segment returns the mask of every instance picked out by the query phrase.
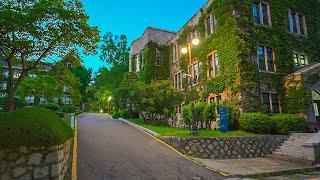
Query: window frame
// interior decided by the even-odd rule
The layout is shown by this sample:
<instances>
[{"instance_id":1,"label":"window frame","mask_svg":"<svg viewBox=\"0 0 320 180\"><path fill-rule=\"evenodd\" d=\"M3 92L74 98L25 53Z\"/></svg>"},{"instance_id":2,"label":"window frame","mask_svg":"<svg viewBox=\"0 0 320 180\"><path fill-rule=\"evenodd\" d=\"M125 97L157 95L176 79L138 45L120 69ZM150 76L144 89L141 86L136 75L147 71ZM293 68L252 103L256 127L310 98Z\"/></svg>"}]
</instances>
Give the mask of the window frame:
<instances>
[{"instance_id":1,"label":"window frame","mask_svg":"<svg viewBox=\"0 0 320 180\"><path fill-rule=\"evenodd\" d=\"M214 78L220 76L221 74L220 68L221 70L221 65L219 59L219 53L216 51L215 51L211 52L211 53L207 55L207 60L208 70L207 75L208 79ZM217 69L219 70L217 74ZM211 69L212 67L212 71L211 73ZM208 58L212 57L211 58L211 59ZM217 60L218 58L218 62ZM211 64L210 62L211 60Z\"/></svg>"},{"instance_id":2,"label":"window frame","mask_svg":"<svg viewBox=\"0 0 320 180\"><path fill-rule=\"evenodd\" d=\"M215 103L216 107L215 106L215 111L218 117L220 116L220 110L219 110L221 106L223 101L223 97L222 94L211 94L208 98L208 100L209 104L213 102ZM220 104L219 101L219 96L220 98Z\"/></svg>"},{"instance_id":3,"label":"window frame","mask_svg":"<svg viewBox=\"0 0 320 180\"><path fill-rule=\"evenodd\" d=\"M253 20L254 24L257 25L261 26L270 27L272 26L271 15L270 8L270 4L268 2L261 0L254 0L252 4L251 13ZM258 5L258 11L259 19L259 23L257 23L255 17L253 13L253 6L256 2ZM264 20L263 7L262 5L266 5L267 9L265 10L267 10L267 14L268 24L264 24Z\"/></svg>"},{"instance_id":4,"label":"window frame","mask_svg":"<svg viewBox=\"0 0 320 180\"><path fill-rule=\"evenodd\" d=\"M193 63L188 66L188 72L190 76L189 79L189 86L194 86L199 84L200 82L201 84L201 74L202 66L202 62L198 60L198 61L193 62ZM196 78L196 82L195 80Z\"/></svg>"},{"instance_id":5,"label":"window frame","mask_svg":"<svg viewBox=\"0 0 320 180\"><path fill-rule=\"evenodd\" d=\"M309 66L309 59L307 54L302 52L294 51L293 50L293 54L294 68L297 69L307 66L308 64ZM301 60L301 56L304 56L305 58L305 65L302 66ZM297 65L294 58L295 54L297 56L298 66Z\"/></svg>"},{"instance_id":6,"label":"window frame","mask_svg":"<svg viewBox=\"0 0 320 180\"><path fill-rule=\"evenodd\" d=\"M205 31L206 35L206 36L210 36L211 35L216 31L217 25L217 20L215 16L213 15L215 14L210 13L205 19L206 33Z\"/></svg>"},{"instance_id":7,"label":"window frame","mask_svg":"<svg viewBox=\"0 0 320 180\"><path fill-rule=\"evenodd\" d=\"M155 66L161 66L163 63L162 51L157 48L156 49L156 53L155 62Z\"/></svg>"},{"instance_id":8,"label":"window frame","mask_svg":"<svg viewBox=\"0 0 320 180\"><path fill-rule=\"evenodd\" d=\"M287 19L288 27L287 31L293 34L301 36L308 36L308 28L307 26L305 14L298 11L290 10L292 9L287 9ZM294 16L296 28L297 32L294 31L294 29L292 13L295 13L295 18ZM303 26L303 28L304 34L301 33L301 25ZM300 20L300 15L302 18L302 25L300 21Z\"/></svg>"},{"instance_id":9,"label":"window frame","mask_svg":"<svg viewBox=\"0 0 320 180\"><path fill-rule=\"evenodd\" d=\"M275 62L275 57L274 48L272 47L267 46L263 45L259 45L256 53L257 59L257 63L259 71L260 72L269 73L273 74L277 72L277 70ZM259 52L258 54L260 46L261 47L263 47L264 51L264 62L265 70L261 70L260 67ZM272 57L273 67L273 71L270 71L269 68L268 60L268 56L267 49L270 48L272 49Z\"/></svg>"},{"instance_id":10,"label":"window frame","mask_svg":"<svg viewBox=\"0 0 320 180\"><path fill-rule=\"evenodd\" d=\"M279 98L278 94L274 92L262 92L261 95L261 101L264 106L265 104L264 99L264 95L268 95L268 102L269 100L268 104L269 102L268 110L269 112L267 113L274 114L281 114L282 112L282 111ZM275 94L277 98L277 102L276 103L278 107L279 112L275 112L273 99L272 99Z\"/></svg>"}]
</instances>

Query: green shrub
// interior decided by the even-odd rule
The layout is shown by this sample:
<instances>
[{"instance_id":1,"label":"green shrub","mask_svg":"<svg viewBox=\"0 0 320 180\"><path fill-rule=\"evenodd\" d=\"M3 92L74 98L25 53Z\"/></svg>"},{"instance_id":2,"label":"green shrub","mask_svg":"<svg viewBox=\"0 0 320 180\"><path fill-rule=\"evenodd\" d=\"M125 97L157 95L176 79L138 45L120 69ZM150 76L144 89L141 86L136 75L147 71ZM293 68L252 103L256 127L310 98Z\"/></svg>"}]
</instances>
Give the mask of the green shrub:
<instances>
[{"instance_id":1,"label":"green shrub","mask_svg":"<svg viewBox=\"0 0 320 180\"><path fill-rule=\"evenodd\" d=\"M59 111L60 109L59 105L57 104L52 104L54 103L50 104L43 104L39 106L42 107L49 109L53 111Z\"/></svg>"},{"instance_id":2,"label":"green shrub","mask_svg":"<svg viewBox=\"0 0 320 180\"><path fill-rule=\"evenodd\" d=\"M61 144L67 140L73 137L73 130L66 125L55 113L47 109L39 107L33 107L29 108L24 108L8 113L0 113L0 148L14 148L22 146L37 146L49 146Z\"/></svg>"},{"instance_id":3,"label":"green shrub","mask_svg":"<svg viewBox=\"0 0 320 180\"><path fill-rule=\"evenodd\" d=\"M205 122L205 118L204 113L206 105L206 104L202 102L199 102L195 104L196 120L199 122L201 122L201 128L204 128L204 126L203 122Z\"/></svg>"},{"instance_id":4,"label":"green shrub","mask_svg":"<svg viewBox=\"0 0 320 180\"><path fill-rule=\"evenodd\" d=\"M245 131L250 132L261 134L265 134L272 133L274 130L274 124L270 117L264 114L258 113L245 113L240 116L239 121L240 129Z\"/></svg>"},{"instance_id":5,"label":"green shrub","mask_svg":"<svg viewBox=\"0 0 320 180\"><path fill-rule=\"evenodd\" d=\"M14 97L14 107L15 109L19 109L25 106L26 105L24 100L18 97ZM7 107L8 97L1 97L0 100L0 111L7 111Z\"/></svg>"},{"instance_id":6,"label":"green shrub","mask_svg":"<svg viewBox=\"0 0 320 180\"><path fill-rule=\"evenodd\" d=\"M213 103L209 103L211 104L206 105L204 112L204 117L206 124L207 129L210 129L211 127L211 123L212 121L216 121L216 105Z\"/></svg>"},{"instance_id":7,"label":"green shrub","mask_svg":"<svg viewBox=\"0 0 320 180\"><path fill-rule=\"evenodd\" d=\"M289 134L290 131L300 131L304 132L306 129L306 120L298 115L292 114L276 114L278 115L273 115L271 118L273 121L274 122L277 134L282 134L286 135Z\"/></svg>"},{"instance_id":8,"label":"green shrub","mask_svg":"<svg viewBox=\"0 0 320 180\"><path fill-rule=\"evenodd\" d=\"M62 106L62 112L67 113L72 113L76 112L77 107L75 105L71 104L66 104Z\"/></svg>"},{"instance_id":9,"label":"green shrub","mask_svg":"<svg viewBox=\"0 0 320 180\"><path fill-rule=\"evenodd\" d=\"M183 116L184 122L188 125L190 125L192 116L191 109L190 105L185 105L183 108Z\"/></svg>"},{"instance_id":10,"label":"green shrub","mask_svg":"<svg viewBox=\"0 0 320 180\"><path fill-rule=\"evenodd\" d=\"M63 118L67 115L66 114L62 112L57 111L55 112L59 118Z\"/></svg>"}]
</instances>

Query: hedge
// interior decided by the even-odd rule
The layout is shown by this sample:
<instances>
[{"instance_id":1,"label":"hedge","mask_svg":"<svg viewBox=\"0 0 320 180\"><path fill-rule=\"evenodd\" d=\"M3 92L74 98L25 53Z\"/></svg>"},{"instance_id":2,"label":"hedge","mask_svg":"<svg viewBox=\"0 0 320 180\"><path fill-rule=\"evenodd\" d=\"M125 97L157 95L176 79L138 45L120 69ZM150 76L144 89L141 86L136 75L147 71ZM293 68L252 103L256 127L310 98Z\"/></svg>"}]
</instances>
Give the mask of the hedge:
<instances>
[{"instance_id":1,"label":"hedge","mask_svg":"<svg viewBox=\"0 0 320 180\"><path fill-rule=\"evenodd\" d=\"M0 113L0 148L16 148L22 146L32 147L45 146L51 146L55 145L62 144L67 140L73 137L73 130L69 127L53 112L47 109L39 107L34 107L30 108L24 108L14 111L10 113Z\"/></svg>"},{"instance_id":2,"label":"hedge","mask_svg":"<svg viewBox=\"0 0 320 180\"><path fill-rule=\"evenodd\" d=\"M14 108L17 109L24 107L26 105L23 99L22 99L18 97L14 97ZM7 111L7 107L8 97L0 97L0 111Z\"/></svg>"},{"instance_id":3,"label":"hedge","mask_svg":"<svg viewBox=\"0 0 320 180\"><path fill-rule=\"evenodd\" d=\"M271 118L273 121L274 122L277 134L283 134L285 135L289 134L290 131L299 131L304 132L306 129L306 120L298 115L292 114L276 114L278 115L273 115Z\"/></svg>"},{"instance_id":4,"label":"hedge","mask_svg":"<svg viewBox=\"0 0 320 180\"><path fill-rule=\"evenodd\" d=\"M258 113L245 113L240 116L239 121L240 129L245 131L250 132L261 134L268 134L273 132L274 128L274 123L269 116L264 114Z\"/></svg>"}]
</instances>

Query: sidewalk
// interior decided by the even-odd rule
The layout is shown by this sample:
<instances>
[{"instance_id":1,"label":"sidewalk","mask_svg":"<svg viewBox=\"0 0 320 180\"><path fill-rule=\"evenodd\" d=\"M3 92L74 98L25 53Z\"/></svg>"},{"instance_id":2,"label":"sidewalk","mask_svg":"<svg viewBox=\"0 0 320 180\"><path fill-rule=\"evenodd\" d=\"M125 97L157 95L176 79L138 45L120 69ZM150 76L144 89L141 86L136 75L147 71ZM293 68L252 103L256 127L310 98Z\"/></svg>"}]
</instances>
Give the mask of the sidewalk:
<instances>
[{"instance_id":1,"label":"sidewalk","mask_svg":"<svg viewBox=\"0 0 320 180\"><path fill-rule=\"evenodd\" d=\"M210 168L218 170L228 174L231 176L243 176L255 174L263 174L277 172L292 170L296 170L301 169L310 168L314 167L307 164L302 161L301 162L297 161L292 161L291 159L279 158L267 157L262 158L239 159L217 160L192 158Z\"/></svg>"}]
</instances>

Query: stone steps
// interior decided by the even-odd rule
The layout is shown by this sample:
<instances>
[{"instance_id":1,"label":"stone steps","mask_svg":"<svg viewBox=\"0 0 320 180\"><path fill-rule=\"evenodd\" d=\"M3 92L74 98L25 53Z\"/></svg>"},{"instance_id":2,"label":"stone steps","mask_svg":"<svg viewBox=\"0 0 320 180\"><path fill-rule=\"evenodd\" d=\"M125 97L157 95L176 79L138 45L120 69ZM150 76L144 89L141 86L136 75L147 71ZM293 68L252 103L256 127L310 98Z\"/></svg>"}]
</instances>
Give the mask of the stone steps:
<instances>
[{"instance_id":1,"label":"stone steps","mask_svg":"<svg viewBox=\"0 0 320 180\"><path fill-rule=\"evenodd\" d=\"M281 156L294 158L301 159L305 159L304 153L303 150L303 144L313 137L316 134L312 133L293 133L288 139L288 140L283 143L280 147L273 152L273 155L277 156Z\"/></svg>"}]
</instances>

